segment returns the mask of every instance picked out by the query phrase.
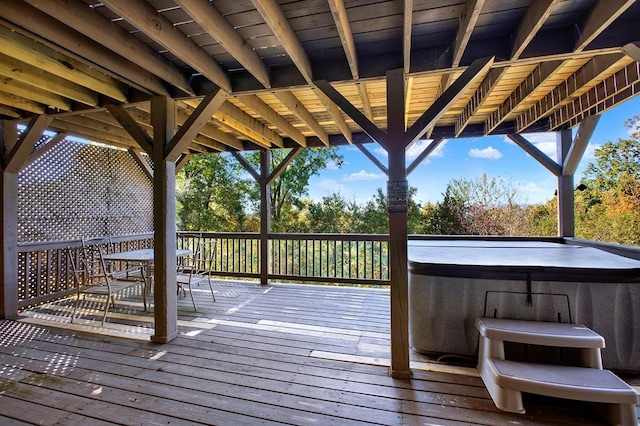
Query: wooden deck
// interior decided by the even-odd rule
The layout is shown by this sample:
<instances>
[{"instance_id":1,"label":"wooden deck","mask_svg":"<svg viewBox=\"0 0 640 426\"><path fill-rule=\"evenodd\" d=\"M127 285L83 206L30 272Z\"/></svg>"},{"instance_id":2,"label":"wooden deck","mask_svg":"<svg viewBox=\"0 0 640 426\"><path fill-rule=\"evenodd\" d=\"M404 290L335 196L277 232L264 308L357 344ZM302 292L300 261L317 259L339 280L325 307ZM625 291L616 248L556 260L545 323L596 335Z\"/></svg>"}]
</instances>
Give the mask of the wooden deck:
<instances>
[{"instance_id":1,"label":"wooden deck","mask_svg":"<svg viewBox=\"0 0 640 426\"><path fill-rule=\"evenodd\" d=\"M600 424L588 404L526 395L524 416L497 411L470 361L458 360L467 366L440 363L412 353L413 380L392 379L387 374L389 346L389 290L278 284L264 288L252 283L216 281L216 303L207 291L197 292L199 312L195 313L188 297L179 299L179 337L169 344L150 343L152 313L144 312L139 296L118 301L105 326L101 328L95 301L83 303L82 320L69 324L72 301L64 300L24 313L19 321L0 321L0 425L41 424L127 424L202 425L283 424L346 425L481 424L485 425Z\"/></svg>"}]
</instances>

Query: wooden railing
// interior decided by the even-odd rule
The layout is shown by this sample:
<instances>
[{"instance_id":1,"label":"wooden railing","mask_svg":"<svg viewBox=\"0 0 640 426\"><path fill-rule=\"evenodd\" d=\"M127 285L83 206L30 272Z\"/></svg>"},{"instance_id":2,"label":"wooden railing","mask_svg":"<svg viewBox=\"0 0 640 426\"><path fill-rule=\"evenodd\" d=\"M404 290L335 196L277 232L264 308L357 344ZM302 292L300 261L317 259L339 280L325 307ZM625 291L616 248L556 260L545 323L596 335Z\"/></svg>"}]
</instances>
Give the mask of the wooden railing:
<instances>
[{"instance_id":1,"label":"wooden railing","mask_svg":"<svg viewBox=\"0 0 640 426\"><path fill-rule=\"evenodd\" d=\"M81 240L68 240L64 241L37 243L26 243L18 246L18 291L19 307L23 308L67 296L75 292L75 282L72 269L69 263L68 250L78 250L82 245ZM135 235L112 237L113 249L117 251L133 250L139 248L153 247L153 234L139 234Z\"/></svg>"},{"instance_id":2,"label":"wooden railing","mask_svg":"<svg viewBox=\"0 0 640 426\"><path fill-rule=\"evenodd\" d=\"M389 285L388 235L338 234L269 234L269 278L277 280L302 281L347 284ZM77 250L81 245L80 239L54 242L21 244L18 248L18 288L19 306L22 308L67 296L75 291L75 283L68 259L68 250ZM216 277L260 278L260 238L258 233L221 233L203 232L196 235L202 243L209 268ZM153 247L152 233L135 235L112 237L114 251L122 251ZM178 248L194 249L195 233L179 232L178 237Z\"/></svg>"}]
</instances>

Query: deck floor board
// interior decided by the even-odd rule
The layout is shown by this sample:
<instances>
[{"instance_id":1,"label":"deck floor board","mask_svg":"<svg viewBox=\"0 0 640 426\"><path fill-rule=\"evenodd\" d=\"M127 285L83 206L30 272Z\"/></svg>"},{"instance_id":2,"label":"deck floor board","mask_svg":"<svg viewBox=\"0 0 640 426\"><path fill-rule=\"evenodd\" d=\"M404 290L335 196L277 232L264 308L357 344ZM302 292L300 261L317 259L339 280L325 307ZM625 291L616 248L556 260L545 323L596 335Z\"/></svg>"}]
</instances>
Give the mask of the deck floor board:
<instances>
[{"instance_id":1,"label":"deck floor board","mask_svg":"<svg viewBox=\"0 0 640 426\"><path fill-rule=\"evenodd\" d=\"M72 300L63 300L23 313L20 321L0 321L0 422L4 425L43 424L231 424L404 425L425 424L458 425L464 424L579 425L602 424L587 403L529 396L525 398L526 415L504 413L495 408L471 360L462 360L459 366L435 362L434 358L412 353L413 380L389 378L385 364L389 355L389 294L387 290L356 288L274 284L265 289L253 283L217 281L215 304L206 291L196 291L200 312L194 312L189 298L179 298L179 336L168 344L154 344L147 339L152 332L153 311L144 312L140 301L134 298L118 300L104 328L99 326L100 314L94 301L84 301L81 318L73 324L69 323ZM138 336L134 340L119 335Z\"/></svg>"}]
</instances>

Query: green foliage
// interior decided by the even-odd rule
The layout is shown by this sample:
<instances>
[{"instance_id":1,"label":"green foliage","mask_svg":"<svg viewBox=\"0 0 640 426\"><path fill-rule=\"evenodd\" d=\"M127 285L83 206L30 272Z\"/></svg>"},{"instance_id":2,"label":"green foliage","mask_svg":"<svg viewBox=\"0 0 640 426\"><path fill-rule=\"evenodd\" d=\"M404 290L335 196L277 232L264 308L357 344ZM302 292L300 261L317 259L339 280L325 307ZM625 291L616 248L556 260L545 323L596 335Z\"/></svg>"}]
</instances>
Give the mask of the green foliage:
<instances>
[{"instance_id":1,"label":"green foliage","mask_svg":"<svg viewBox=\"0 0 640 426\"><path fill-rule=\"evenodd\" d=\"M224 155L193 155L189 161L176 176L176 190L178 229L182 230L227 231L231 230L244 231L256 230L255 222L251 219L245 209L247 202L247 184L239 178L233 165L228 157Z\"/></svg>"}]
</instances>

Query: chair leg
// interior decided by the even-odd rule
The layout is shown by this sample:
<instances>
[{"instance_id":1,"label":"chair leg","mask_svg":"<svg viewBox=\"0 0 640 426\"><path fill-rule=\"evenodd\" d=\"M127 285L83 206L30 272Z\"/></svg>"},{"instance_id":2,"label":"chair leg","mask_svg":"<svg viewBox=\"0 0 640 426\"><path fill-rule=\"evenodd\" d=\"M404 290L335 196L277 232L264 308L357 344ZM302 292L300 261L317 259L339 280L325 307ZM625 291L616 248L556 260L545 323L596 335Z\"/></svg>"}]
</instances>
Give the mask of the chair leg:
<instances>
[{"instance_id":1,"label":"chair leg","mask_svg":"<svg viewBox=\"0 0 640 426\"><path fill-rule=\"evenodd\" d=\"M104 324L106 320L107 313L108 313L110 299L112 301L113 296L109 297L108 295L107 297L104 308L104 312L101 325L104 326Z\"/></svg>"},{"instance_id":2,"label":"chair leg","mask_svg":"<svg viewBox=\"0 0 640 426\"><path fill-rule=\"evenodd\" d=\"M216 300L214 292L212 285L211 279L209 277L208 282L211 292L214 303Z\"/></svg>"},{"instance_id":3,"label":"chair leg","mask_svg":"<svg viewBox=\"0 0 640 426\"><path fill-rule=\"evenodd\" d=\"M197 308L195 298L193 294L192 287L191 288L191 283L189 283L189 288L190 294L194 307L194 311L197 312Z\"/></svg>"},{"instance_id":4,"label":"chair leg","mask_svg":"<svg viewBox=\"0 0 640 426\"><path fill-rule=\"evenodd\" d=\"M77 309L79 305L80 299L80 294L78 294L74 304L74 307L71 319L71 323L73 323L76 315Z\"/></svg>"}]
</instances>

